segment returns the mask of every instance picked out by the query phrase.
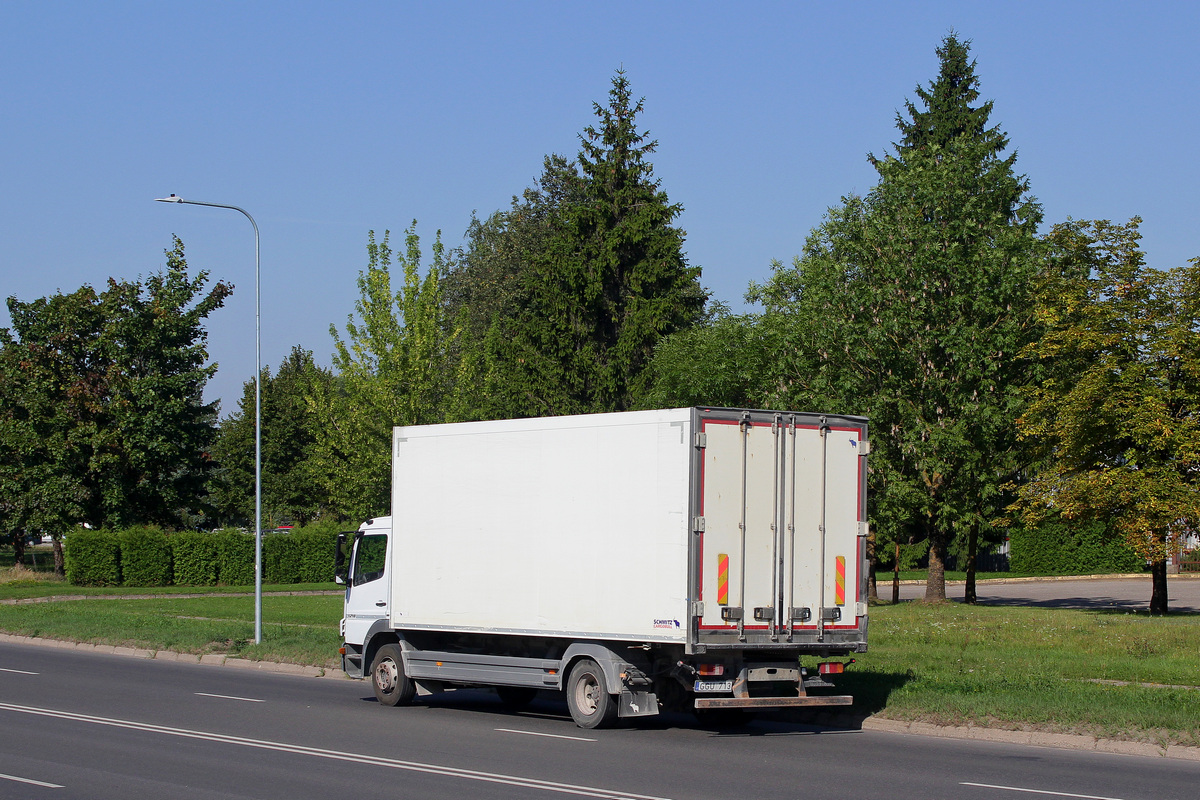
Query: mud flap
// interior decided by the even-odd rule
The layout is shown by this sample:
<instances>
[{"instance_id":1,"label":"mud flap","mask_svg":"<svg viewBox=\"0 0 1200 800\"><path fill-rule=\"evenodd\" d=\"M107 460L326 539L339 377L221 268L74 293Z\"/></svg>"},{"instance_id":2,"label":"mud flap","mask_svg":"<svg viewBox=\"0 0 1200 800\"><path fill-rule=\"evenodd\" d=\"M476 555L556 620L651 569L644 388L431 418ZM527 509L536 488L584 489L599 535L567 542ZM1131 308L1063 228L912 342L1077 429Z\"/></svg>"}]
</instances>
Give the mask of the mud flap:
<instances>
[{"instance_id":1,"label":"mud flap","mask_svg":"<svg viewBox=\"0 0 1200 800\"><path fill-rule=\"evenodd\" d=\"M618 716L624 718L656 715L660 712L656 694L652 692L623 690L619 696Z\"/></svg>"}]
</instances>

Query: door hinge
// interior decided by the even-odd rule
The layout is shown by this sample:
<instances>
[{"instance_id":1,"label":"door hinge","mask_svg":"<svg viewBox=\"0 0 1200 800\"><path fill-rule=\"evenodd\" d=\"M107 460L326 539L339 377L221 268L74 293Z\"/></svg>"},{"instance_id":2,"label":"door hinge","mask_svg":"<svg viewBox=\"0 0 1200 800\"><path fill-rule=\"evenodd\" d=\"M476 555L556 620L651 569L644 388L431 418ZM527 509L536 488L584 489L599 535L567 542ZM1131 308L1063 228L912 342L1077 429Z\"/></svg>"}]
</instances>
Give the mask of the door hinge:
<instances>
[{"instance_id":1,"label":"door hinge","mask_svg":"<svg viewBox=\"0 0 1200 800\"><path fill-rule=\"evenodd\" d=\"M706 447L707 443L707 435L703 432L699 432L695 434L695 439L694 446L698 449L702 449Z\"/></svg>"},{"instance_id":2,"label":"door hinge","mask_svg":"<svg viewBox=\"0 0 1200 800\"><path fill-rule=\"evenodd\" d=\"M693 519L692 531L697 533L706 531L705 522L705 518L702 516L696 516Z\"/></svg>"},{"instance_id":3,"label":"door hinge","mask_svg":"<svg viewBox=\"0 0 1200 800\"><path fill-rule=\"evenodd\" d=\"M858 456L866 456L870 454L871 450L870 440L858 440Z\"/></svg>"}]
</instances>

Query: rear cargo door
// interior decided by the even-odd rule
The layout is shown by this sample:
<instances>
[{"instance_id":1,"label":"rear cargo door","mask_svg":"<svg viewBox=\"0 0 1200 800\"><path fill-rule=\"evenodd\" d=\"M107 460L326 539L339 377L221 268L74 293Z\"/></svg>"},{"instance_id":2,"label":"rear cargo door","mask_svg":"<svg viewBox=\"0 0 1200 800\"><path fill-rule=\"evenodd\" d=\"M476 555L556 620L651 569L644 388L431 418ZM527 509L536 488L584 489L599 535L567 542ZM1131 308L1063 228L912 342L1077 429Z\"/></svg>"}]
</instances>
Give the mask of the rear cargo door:
<instances>
[{"instance_id":1,"label":"rear cargo door","mask_svg":"<svg viewBox=\"0 0 1200 800\"><path fill-rule=\"evenodd\" d=\"M735 636L739 642L783 642L817 638L830 626L855 628L862 572L863 464L860 460L862 428L833 424L816 415L744 412L741 418L702 419L700 512L702 517L699 596L703 608L699 626L700 640L716 641Z\"/></svg>"}]
</instances>

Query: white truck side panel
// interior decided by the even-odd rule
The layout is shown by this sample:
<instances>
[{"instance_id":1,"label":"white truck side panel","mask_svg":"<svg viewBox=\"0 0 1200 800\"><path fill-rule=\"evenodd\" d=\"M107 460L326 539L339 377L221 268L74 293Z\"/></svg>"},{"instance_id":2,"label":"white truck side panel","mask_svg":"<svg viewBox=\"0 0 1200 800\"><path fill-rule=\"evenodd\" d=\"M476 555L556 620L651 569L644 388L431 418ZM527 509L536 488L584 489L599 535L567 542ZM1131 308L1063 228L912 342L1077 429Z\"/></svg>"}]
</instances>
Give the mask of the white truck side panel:
<instances>
[{"instance_id":1,"label":"white truck side panel","mask_svg":"<svg viewBox=\"0 0 1200 800\"><path fill-rule=\"evenodd\" d=\"M658 411L395 428L393 443L392 519L393 523L392 622L394 628L510 632L606 639L679 642L686 640L688 601L689 474L693 437L691 408Z\"/></svg>"}]
</instances>

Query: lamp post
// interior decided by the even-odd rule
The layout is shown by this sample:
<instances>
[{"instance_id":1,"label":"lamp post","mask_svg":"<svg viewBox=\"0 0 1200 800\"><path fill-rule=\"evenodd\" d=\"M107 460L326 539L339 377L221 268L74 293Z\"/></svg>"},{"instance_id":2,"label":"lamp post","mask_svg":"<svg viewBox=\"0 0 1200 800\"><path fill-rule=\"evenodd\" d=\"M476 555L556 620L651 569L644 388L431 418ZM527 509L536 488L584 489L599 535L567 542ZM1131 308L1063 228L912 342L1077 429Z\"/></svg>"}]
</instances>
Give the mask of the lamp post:
<instances>
[{"instance_id":1,"label":"lamp post","mask_svg":"<svg viewBox=\"0 0 1200 800\"><path fill-rule=\"evenodd\" d=\"M262 638L262 527L261 512L262 494L261 467L261 377L260 314L261 308L259 242L259 232L253 217L245 210L237 206L183 199L172 194L168 197L155 199L160 202L197 205L235 210L243 214L250 222L253 227L255 239L255 305L256 338L255 403L255 643L260 643Z\"/></svg>"}]
</instances>

